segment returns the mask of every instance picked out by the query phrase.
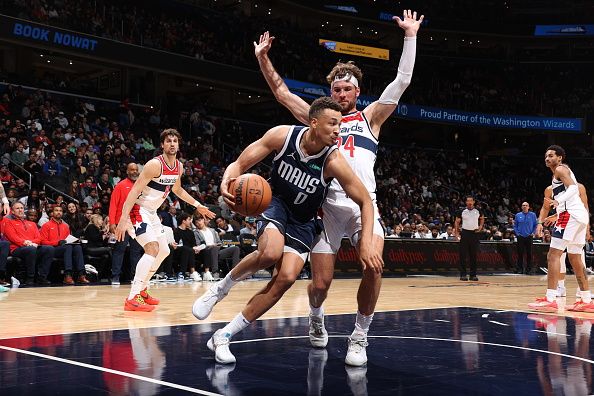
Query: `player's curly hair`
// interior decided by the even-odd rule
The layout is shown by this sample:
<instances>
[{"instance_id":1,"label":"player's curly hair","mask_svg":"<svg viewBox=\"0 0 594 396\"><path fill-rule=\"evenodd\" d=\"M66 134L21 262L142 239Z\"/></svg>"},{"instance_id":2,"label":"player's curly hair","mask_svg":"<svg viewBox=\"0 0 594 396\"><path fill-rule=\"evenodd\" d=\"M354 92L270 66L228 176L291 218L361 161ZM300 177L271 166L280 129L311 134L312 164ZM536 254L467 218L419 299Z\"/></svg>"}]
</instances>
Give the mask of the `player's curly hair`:
<instances>
[{"instance_id":1,"label":"player's curly hair","mask_svg":"<svg viewBox=\"0 0 594 396\"><path fill-rule=\"evenodd\" d=\"M547 151L551 150L554 151L557 156L561 156L562 158L562 163L565 163L566 161L566 153L564 149L561 146L557 145L552 145L547 148Z\"/></svg>"},{"instance_id":2,"label":"player's curly hair","mask_svg":"<svg viewBox=\"0 0 594 396\"><path fill-rule=\"evenodd\" d=\"M363 74L361 70L353 61L343 62L339 61L333 68L327 76L326 79L328 84L332 84L336 77L342 78L348 74L353 75L358 81L360 86L361 85Z\"/></svg>"},{"instance_id":3,"label":"player's curly hair","mask_svg":"<svg viewBox=\"0 0 594 396\"><path fill-rule=\"evenodd\" d=\"M182 139L182 137L180 133L175 129L171 128L163 130L163 131L160 135L160 140L161 144L164 143L166 137L169 136L173 136L177 137L179 143L181 143Z\"/></svg>"}]
</instances>

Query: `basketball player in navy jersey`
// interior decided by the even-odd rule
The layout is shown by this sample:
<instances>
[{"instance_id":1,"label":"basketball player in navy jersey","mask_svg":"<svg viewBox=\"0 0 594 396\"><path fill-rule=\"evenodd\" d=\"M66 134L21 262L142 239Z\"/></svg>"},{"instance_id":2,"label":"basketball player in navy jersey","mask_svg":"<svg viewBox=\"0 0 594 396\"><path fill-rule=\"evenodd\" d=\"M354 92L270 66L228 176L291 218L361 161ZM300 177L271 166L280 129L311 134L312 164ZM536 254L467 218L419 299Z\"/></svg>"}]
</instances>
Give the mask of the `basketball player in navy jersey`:
<instances>
[{"instance_id":1,"label":"basketball player in navy jersey","mask_svg":"<svg viewBox=\"0 0 594 396\"><path fill-rule=\"evenodd\" d=\"M324 200L329 183L334 179L338 181L356 204L362 213L362 224L360 257L363 267L369 267L379 272L383 265L381 255L371 247L374 216L373 204L365 187L349 166L335 145L339 132L341 106L329 97L322 97L314 101L309 110L308 127L296 126L278 126L267 131L264 136L246 148L234 163L227 167L221 183L221 192L226 202L232 207L234 196L227 191L229 183L272 153L275 153L271 178L271 186L273 193L271 204L260 217L257 224L258 240L258 249L246 257L221 281L194 302L193 313L198 319L205 319L210 313L215 304L222 299L239 280L259 270L275 265L273 276L266 286L250 299L243 311L224 327L216 331L206 345L214 352L217 363L227 364L237 361L229 349L230 338L239 332L270 309L294 283L300 273L312 245L316 232L316 213Z\"/></svg>"},{"instance_id":2,"label":"basketball player in navy jersey","mask_svg":"<svg viewBox=\"0 0 594 396\"><path fill-rule=\"evenodd\" d=\"M375 202L375 183L374 166L381 126L395 110L402 94L410 83L413 71L416 53L416 36L424 17L417 18L417 13L405 9L403 18L393 17L399 27L403 29L405 34L403 49L395 80L387 86L378 100L370 104L362 111L357 111L356 105L362 78L362 71L352 63L338 63L326 78L331 85L331 97L340 103L342 116L339 142L340 150L356 174L360 177L373 201L375 210L373 249L381 255L384 243L384 232ZM327 199L323 206L324 233L318 237L312 249L312 282L308 288L310 307L310 341L313 347L326 347L329 337L325 329L322 304L326 297L333 278L335 259L343 236L348 236L352 244L360 250L361 213L338 183L334 183L330 186ZM358 310L354 329L348 342L348 349L345 363L352 366L363 366L367 361L366 351L367 336L381 287L381 268L363 267L363 277L357 294ZM299 97L291 92L273 66L267 54L274 38L267 32L260 37L260 43L254 43L256 56L265 79L279 102L292 112L297 119L306 124L309 105Z\"/></svg>"},{"instance_id":3,"label":"basketball player in navy jersey","mask_svg":"<svg viewBox=\"0 0 594 396\"><path fill-rule=\"evenodd\" d=\"M547 276L548 285L545 297L537 298L535 302L528 304L529 308L540 311L551 312L557 312L559 308L556 300L558 296L558 279L560 271L560 259L565 249L579 285L581 299L572 306L569 310L581 312L594 312L594 304L592 300L587 278L581 259L581 253L584 248L589 220L589 214L583 201L580 197L578 183L572 171L564 162L566 158L565 150L561 146L551 145L545 153L545 164L552 172L551 195L545 195L543 205L549 208L554 208L558 215L555 225L547 258L548 267ZM537 235L542 236L542 224L538 224L537 229ZM539 217L539 223L543 223L547 218Z\"/></svg>"},{"instance_id":4,"label":"basketball player in navy jersey","mask_svg":"<svg viewBox=\"0 0 594 396\"><path fill-rule=\"evenodd\" d=\"M176 158L181 138L179 132L174 129L166 129L161 134L160 138L163 154L148 161L130 191L123 206L121 218L115 231L116 240L122 241L127 230L144 249L144 255L139 260L129 296L124 305L124 310L151 312L160 301L148 292L149 281L159 267L162 261L168 256L170 251L165 232L156 212L171 191L184 201L196 207L198 212L208 219L214 218L215 214L202 205L181 187L181 176L183 172L183 165Z\"/></svg>"}]
</instances>

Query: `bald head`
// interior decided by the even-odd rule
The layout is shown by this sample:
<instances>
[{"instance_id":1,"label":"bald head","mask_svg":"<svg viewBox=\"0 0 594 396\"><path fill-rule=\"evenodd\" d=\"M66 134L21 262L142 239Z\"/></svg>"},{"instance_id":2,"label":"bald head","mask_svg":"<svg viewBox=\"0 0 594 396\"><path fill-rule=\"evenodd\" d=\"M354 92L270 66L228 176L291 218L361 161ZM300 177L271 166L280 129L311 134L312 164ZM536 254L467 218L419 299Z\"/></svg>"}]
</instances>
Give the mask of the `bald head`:
<instances>
[{"instance_id":1,"label":"bald head","mask_svg":"<svg viewBox=\"0 0 594 396\"><path fill-rule=\"evenodd\" d=\"M136 181L139 175L138 165L134 162L130 162L127 166L127 171L126 169L127 177L133 181Z\"/></svg>"},{"instance_id":2,"label":"bald head","mask_svg":"<svg viewBox=\"0 0 594 396\"><path fill-rule=\"evenodd\" d=\"M522 205L522 212L527 213L528 213L528 212L530 208L528 203L527 202L523 202Z\"/></svg>"}]
</instances>

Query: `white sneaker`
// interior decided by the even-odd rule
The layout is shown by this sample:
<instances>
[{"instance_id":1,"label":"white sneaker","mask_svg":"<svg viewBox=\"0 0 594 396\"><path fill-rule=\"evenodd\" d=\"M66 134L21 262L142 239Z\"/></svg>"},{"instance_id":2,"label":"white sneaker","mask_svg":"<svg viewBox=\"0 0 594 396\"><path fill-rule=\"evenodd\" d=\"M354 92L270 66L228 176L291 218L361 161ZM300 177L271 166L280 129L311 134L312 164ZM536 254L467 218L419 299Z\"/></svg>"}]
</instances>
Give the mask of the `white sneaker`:
<instances>
[{"instance_id":1,"label":"white sneaker","mask_svg":"<svg viewBox=\"0 0 594 396\"><path fill-rule=\"evenodd\" d=\"M204 272L203 275L202 280L207 281L214 281L214 278L211 272L210 271L208 272Z\"/></svg>"},{"instance_id":2,"label":"white sneaker","mask_svg":"<svg viewBox=\"0 0 594 396\"><path fill-rule=\"evenodd\" d=\"M236 362L235 356L231 353L229 349L230 339L230 335L222 332L222 329L218 329L213 335L207 342L207 346L211 351L215 352L215 359L217 363L224 364L231 364Z\"/></svg>"},{"instance_id":3,"label":"white sneaker","mask_svg":"<svg viewBox=\"0 0 594 396\"><path fill-rule=\"evenodd\" d=\"M328 334L325 328L324 323L324 319L323 314L321 317L315 316L310 313L309 318L309 337L311 345L316 348L326 348L328 341Z\"/></svg>"},{"instance_id":4,"label":"white sneaker","mask_svg":"<svg viewBox=\"0 0 594 396\"><path fill-rule=\"evenodd\" d=\"M364 366L367 362L366 348L368 345L367 338L355 339L349 337L348 342L348 349L345 361L346 364L352 366Z\"/></svg>"},{"instance_id":5,"label":"white sneaker","mask_svg":"<svg viewBox=\"0 0 594 396\"><path fill-rule=\"evenodd\" d=\"M210 287L202 296L195 300L192 310L193 315L199 320L203 320L207 318L210 314L214 306L226 296L218 287L219 283L217 283Z\"/></svg>"},{"instance_id":6,"label":"white sneaker","mask_svg":"<svg viewBox=\"0 0 594 396\"><path fill-rule=\"evenodd\" d=\"M197 271L194 271L190 274L190 278L194 281L201 281L202 279L200 275Z\"/></svg>"},{"instance_id":7,"label":"white sneaker","mask_svg":"<svg viewBox=\"0 0 594 396\"><path fill-rule=\"evenodd\" d=\"M558 297L566 297L566 287L562 286L558 286L557 289Z\"/></svg>"}]
</instances>

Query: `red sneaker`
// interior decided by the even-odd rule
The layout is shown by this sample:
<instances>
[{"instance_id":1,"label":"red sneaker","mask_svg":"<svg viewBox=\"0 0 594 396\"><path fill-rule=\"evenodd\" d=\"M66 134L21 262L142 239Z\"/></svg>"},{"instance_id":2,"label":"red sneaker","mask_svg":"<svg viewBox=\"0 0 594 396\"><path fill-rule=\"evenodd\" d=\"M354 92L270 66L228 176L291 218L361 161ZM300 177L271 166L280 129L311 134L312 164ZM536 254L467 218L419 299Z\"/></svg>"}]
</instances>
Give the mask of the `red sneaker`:
<instances>
[{"instance_id":1,"label":"red sneaker","mask_svg":"<svg viewBox=\"0 0 594 396\"><path fill-rule=\"evenodd\" d=\"M138 311L149 312L153 311L155 307L146 303L140 294L138 294L132 299L125 299L124 310L127 311Z\"/></svg>"},{"instance_id":2,"label":"red sneaker","mask_svg":"<svg viewBox=\"0 0 594 396\"><path fill-rule=\"evenodd\" d=\"M160 300L152 296L149 292L147 288L146 288L140 292L140 295L143 299L146 304L153 305L158 305L160 302Z\"/></svg>"},{"instance_id":3,"label":"red sneaker","mask_svg":"<svg viewBox=\"0 0 594 396\"><path fill-rule=\"evenodd\" d=\"M566 308L568 311L579 312L583 312L594 313L594 301L588 302L590 303L585 303L581 300L578 300L573 306Z\"/></svg>"},{"instance_id":4,"label":"red sneaker","mask_svg":"<svg viewBox=\"0 0 594 396\"><path fill-rule=\"evenodd\" d=\"M534 303L529 303L528 306L531 309L539 311L548 312L557 312L558 310L558 306L556 301L550 302L545 298L547 297L541 297L536 299Z\"/></svg>"}]
</instances>

